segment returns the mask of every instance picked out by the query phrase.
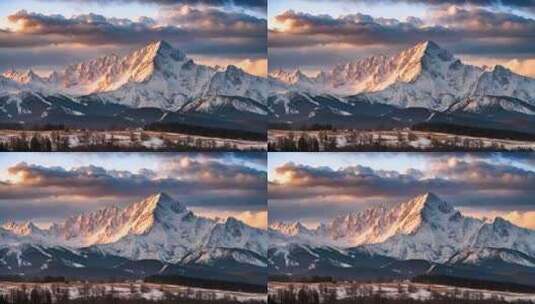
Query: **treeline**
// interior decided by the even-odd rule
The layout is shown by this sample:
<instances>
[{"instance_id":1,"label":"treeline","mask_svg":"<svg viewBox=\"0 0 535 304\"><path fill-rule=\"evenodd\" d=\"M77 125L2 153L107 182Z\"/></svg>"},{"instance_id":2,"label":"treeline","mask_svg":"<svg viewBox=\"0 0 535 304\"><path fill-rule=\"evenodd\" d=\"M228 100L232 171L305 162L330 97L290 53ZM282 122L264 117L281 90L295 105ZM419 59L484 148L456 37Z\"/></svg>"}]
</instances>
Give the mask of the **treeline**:
<instances>
[{"instance_id":1,"label":"treeline","mask_svg":"<svg viewBox=\"0 0 535 304\"><path fill-rule=\"evenodd\" d=\"M336 289L331 287L321 286L317 289L307 288L301 288L297 289L291 287L284 289L279 289L268 295L268 303L271 304L509 304L513 303L518 304L533 304L533 301L524 301L520 300L516 301L506 300L495 295L487 297L482 293L453 293L441 294L431 289L429 297L423 299L410 297L408 293L402 293L394 297L386 295L386 292L379 287L376 291L370 286L355 288L348 288L345 292L344 297L340 298Z\"/></svg>"},{"instance_id":2,"label":"treeline","mask_svg":"<svg viewBox=\"0 0 535 304\"><path fill-rule=\"evenodd\" d=\"M32 151L37 152L68 151L70 148L70 143L68 137L61 136L58 131L53 131L50 136L43 136L38 133L33 133L33 135L29 135L25 132L21 132L18 136L10 136L6 142L0 142L0 151L10 151L25 152Z\"/></svg>"},{"instance_id":3,"label":"treeline","mask_svg":"<svg viewBox=\"0 0 535 304\"><path fill-rule=\"evenodd\" d=\"M267 133L262 133L242 130L230 129L216 128L201 126L196 126L178 123L153 123L148 125L144 129L146 130L164 132L183 133L192 135L212 137L232 139L238 139L258 141L267 141Z\"/></svg>"},{"instance_id":4,"label":"treeline","mask_svg":"<svg viewBox=\"0 0 535 304\"><path fill-rule=\"evenodd\" d=\"M507 130L483 128L453 124L443 123L419 123L410 128L413 130L431 132L437 132L468 136L498 139L503 139L525 141L535 141L535 134L534 134L511 130Z\"/></svg>"},{"instance_id":5,"label":"treeline","mask_svg":"<svg viewBox=\"0 0 535 304\"><path fill-rule=\"evenodd\" d=\"M129 142L121 144L121 140L112 133L108 136L103 132L92 132L87 130L82 132L70 133L63 133L59 131L51 131L50 135L38 133L19 132L18 134L7 137L6 141L0 141L0 151L7 151L26 152L30 151L39 152L62 151L79 151L96 152L105 151L109 152L114 151L238 151L238 145L226 141L223 145L218 145L215 139L194 138L191 135L180 137L173 141L169 137L162 135L157 136L154 138L161 140L161 145L156 147L150 146L145 146L146 142L151 140L151 136L144 132L138 134L132 131L128 134ZM71 138L76 143L71 145Z\"/></svg>"},{"instance_id":6,"label":"treeline","mask_svg":"<svg viewBox=\"0 0 535 304\"><path fill-rule=\"evenodd\" d=\"M411 280L414 282L430 284L439 284L443 285L461 287L477 289L482 289L500 291L518 292L525 293L535 293L535 286L531 286L525 285L509 282L500 282L484 280L480 280L465 278L456 277L441 275L421 275L414 278Z\"/></svg>"},{"instance_id":7,"label":"treeline","mask_svg":"<svg viewBox=\"0 0 535 304\"><path fill-rule=\"evenodd\" d=\"M268 151L282 151L291 152L295 151L308 152L329 151L333 151L338 148L336 136L329 135L328 133L323 131L318 133L318 136L308 135L306 133L302 133L298 136L291 132L286 136L277 137L274 141L268 141Z\"/></svg>"},{"instance_id":8,"label":"treeline","mask_svg":"<svg viewBox=\"0 0 535 304\"><path fill-rule=\"evenodd\" d=\"M115 290L112 285L110 291L102 287L95 291L96 294L91 294L89 287L85 286L76 291L76 297L72 297L68 289L53 286L49 289L37 287L29 288L23 287L16 289L11 289L5 294L0 296L0 304L150 304L174 304L178 303L185 304L263 304L267 302L254 300L244 301L240 301L230 296L217 297L215 293L204 293L191 291L180 294L174 294L164 289L161 289L162 294L161 299L146 299L140 294L134 294L130 297L120 296L120 292Z\"/></svg>"},{"instance_id":9,"label":"treeline","mask_svg":"<svg viewBox=\"0 0 535 304\"><path fill-rule=\"evenodd\" d=\"M167 275L163 276L159 275L151 276L144 279L145 282L150 283L167 284L185 286L202 288L223 290L232 291L250 292L255 293L265 293L267 289L266 285L261 285L251 284L240 282L232 282L217 280L213 280L180 276L176 275Z\"/></svg>"},{"instance_id":10,"label":"treeline","mask_svg":"<svg viewBox=\"0 0 535 304\"><path fill-rule=\"evenodd\" d=\"M367 131L347 130L342 135L326 131L321 131L316 134L312 133L308 134L304 132L289 132L284 136L273 136L268 143L268 151L300 151L305 152L328 151L384 152L393 151L411 152L412 151L440 151L444 152L473 151L507 151L506 147L502 144L494 142L489 145L479 138L461 137L457 135L448 137L441 137L431 134L419 137L416 133L399 131L393 132L391 136L386 136L380 133L375 133ZM430 144L423 146L418 146L418 140L427 140ZM533 151L528 148L524 149L518 148L514 151Z\"/></svg>"}]
</instances>

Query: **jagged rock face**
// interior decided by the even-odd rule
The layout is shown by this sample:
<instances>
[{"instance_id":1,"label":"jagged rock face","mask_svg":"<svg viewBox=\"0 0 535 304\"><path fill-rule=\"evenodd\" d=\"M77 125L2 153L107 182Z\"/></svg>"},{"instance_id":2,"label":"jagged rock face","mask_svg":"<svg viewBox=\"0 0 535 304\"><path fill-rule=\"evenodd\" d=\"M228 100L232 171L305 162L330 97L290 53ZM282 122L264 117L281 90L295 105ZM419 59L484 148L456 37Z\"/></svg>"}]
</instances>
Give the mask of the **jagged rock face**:
<instances>
[{"instance_id":1,"label":"jagged rock face","mask_svg":"<svg viewBox=\"0 0 535 304\"><path fill-rule=\"evenodd\" d=\"M156 41L130 53L123 57L112 54L84 62L71 65L59 72L55 71L48 78L41 78L30 71L26 72L6 71L0 79L0 94L13 93L28 91L50 94L67 94L75 96L86 95L94 95L98 100L125 105L133 108L148 107L156 107L164 110L177 111L190 102L216 96L235 96L249 98L265 106L268 94L269 82L266 78L251 75L232 65L222 70L195 63L182 52L164 41Z\"/></svg>"},{"instance_id":2,"label":"jagged rock face","mask_svg":"<svg viewBox=\"0 0 535 304\"><path fill-rule=\"evenodd\" d=\"M497 66L492 70L488 71L478 67L464 64L450 53L431 41L425 41L392 56L374 56L339 65L328 71L322 71L315 77L307 77L299 71L289 72L278 70L270 73L270 77L278 80L288 86L286 91L294 91L316 95L334 94L341 96L361 94L363 98L369 101L393 105L401 108L416 107L422 107L433 110L445 111L458 102L471 98L477 100L481 96L505 96L519 99L530 105L535 105L535 79L518 75L501 66Z\"/></svg>"},{"instance_id":3,"label":"jagged rock face","mask_svg":"<svg viewBox=\"0 0 535 304\"><path fill-rule=\"evenodd\" d=\"M229 218L223 222L197 216L180 203L163 193L158 193L122 209L114 207L106 208L93 212L72 217L62 223L53 225L50 229L42 230L29 223L18 224L12 223L5 224L0 231L4 234L0 240L0 247L16 243L25 243L50 246L66 246L74 248L82 248L89 247L102 252L135 260L146 259L154 259L167 262L178 263L187 256L203 254L209 257L212 250L226 248L230 250L227 255L246 260L247 253L263 257L267 256L267 231L251 227L233 218ZM243 250L238 254L231 250ZM258 264L258 259L250 259Z\"/></svg>"},{"instance_id":4,"label":"jagged rock face","mask_svg":"<svg viewBox=\"0 0 535 304\"><path fill-rule=\"evenodd\" d=\"M397 205L389 209L382 207L369 209L361 212L337 217L332 222L322 225L316 229L302 232L286 227L295 227L300 224L275 224L270 226L270 232L277 246L285 246L290 243L308 244L316 246L335 246L343 248L347 248L359 246L373 253L405 260L410 259L421 259L434 262L445 262L458 252L472 248L505 248L521 252L529 256L535 256L535 231L518 227L500 218L496 218L492 223L469 217L464 216L450 205L431 193L426 193L406 202Z\"/></svg>"}]
</instances>

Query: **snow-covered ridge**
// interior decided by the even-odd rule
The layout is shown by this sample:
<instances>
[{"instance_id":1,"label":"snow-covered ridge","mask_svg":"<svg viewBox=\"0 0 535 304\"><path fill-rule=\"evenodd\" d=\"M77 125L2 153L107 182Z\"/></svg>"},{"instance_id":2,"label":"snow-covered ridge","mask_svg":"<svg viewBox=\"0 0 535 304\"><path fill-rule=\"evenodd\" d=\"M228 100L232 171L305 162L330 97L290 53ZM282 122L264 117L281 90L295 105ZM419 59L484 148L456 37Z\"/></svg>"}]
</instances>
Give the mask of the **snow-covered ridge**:
<instances>
[{"instance_id":1,"label":"snow-covered ridge","mask_svg":"<svg viewBox=\"0 0 535 304\"><path fill-rule=\"evenodd\" d=\"M360 246L370 252L401 259L422 259L435 262L445 262L460 251L469 249L500 248L513 250L531 257L535 257L535 231L519 227L499 217L491 222L464 216L452 206L431 193L426 193L390 208L381 207L368 209L361 212L339 216L329 223L321 225L313 230L307 229L304 233L287 227L298 227L300 224L270 225L270 233L278 246L294 243L333 246L344 248Z\"/></svg>"},{"instance_id":2,"label":"snow-covered ridge","mask_svg":"<svg viewBox=\"0 0 535 304\"><path fill-rule=\"evenodd\" d=\"M95 95L102 100L113 103L117 103L136 108L143 107L155 107L166 110L177 111L190 102L218 95L246 97L265 105L268 94L269 79L252 75L230 64L226 69L218 69L196 63L180 50L174 48L168 43L164 41L155 41L123 57L113 54L108 55L84 62L71 65L60 71L53 71L49 77L43 78L30 71L5 71L0 79L0 94L13 93L24 91L34 91L49 94L67 94L72 96Z\"/></svg>"},{"instance_id":3,"label":"snow-covered ridge","mask_svg":"<svg viewBox=\"0 0 535 304\"><path fill-rule=\"evenodd\" d=\"M178 263L188 255L196 255L199 251L208 256L218 256L210 251L223 248L241 250L263 257L267 256L267 232L247 225L233 218L229 218L225 221L217 221L195 215L183 205L164 193L157 193L124 209L114 207L106 208L97 211L68 218L62 223L52 225L48 230L42 230L29 223L18 224L12 223L5 223L0 230L0 246L10 246L23 243L51 246L63 246L73 248L89 247L99 251L136 260L143 259L155 259L167 262ZM228 254L246 260L244 253L232 253ZM252 263L258 264L257 259L251 258Z\"/></svg>"},{"instance_id":4,"label":"snow-covered ridge","mask_svg":"<svg viewBox=\"0 0 535 304\"><path fill-rule=\"evenodd\" d=\"M503 96L516 98L530 105L535 105L535 79L519 75L499 65L490 70L485 69L463 63L448 51L442 48L432 41L423 41L392 56L378 55L338 65L330 70L322 71L314 77L308 77L298 70L292 72L277 70L270 73L270 77L287 85L287 91L307 92L315 95L332 94L343 96L362 94L370 101L392 105L404 108L411 107L422 107L439 111L444 111L456 103L471 97L488 96Z\"/></svg>"}]
</instances>

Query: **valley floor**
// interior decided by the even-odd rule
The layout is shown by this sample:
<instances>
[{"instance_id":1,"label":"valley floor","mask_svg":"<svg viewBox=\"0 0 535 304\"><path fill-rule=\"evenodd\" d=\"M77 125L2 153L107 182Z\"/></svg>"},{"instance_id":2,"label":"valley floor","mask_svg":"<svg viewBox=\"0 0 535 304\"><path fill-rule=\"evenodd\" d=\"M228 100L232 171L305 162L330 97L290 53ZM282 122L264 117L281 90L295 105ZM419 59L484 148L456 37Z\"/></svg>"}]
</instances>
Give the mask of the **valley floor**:
<instances>
[{"instance_id":1,"label":"valley floor","mask_svg":"<svg viewBox=\"0 0 535 304\"><path fill-rule=\"evenodd\" d=\"M144 299L154 301L158 301L168 299L174 296L182 298L202 300L208 303L215 300L231 300L232 302L259 303L265 303L267 296L263 293L251 293L206 289L172 285L133 282L113 283L86 283L80 282L58 283L36 283L0 282L0 295L9 296L15 291L19 291L24 290L29 296L33 289L37 288L41 291L47 290L51 293L52 299L59 303L64 294L68 294L68 299L73 300L94 297L105 297L110 296L121 299Z\"/></svg>"},{"instance_id":2,"label":"valley floor","mask_svg":"<svg viewBox=\"0 0 535 304\"><path fill-rule=\"evenodd\" d=\"M187 151L191 150L200 151L240 151L247 150L262 151L266 150L266 143L262 141L257 141L219 138L166 132L142 131L84 131L80 130L34 131L6 130L0 130L0 150L9 151Z\"/></svg>"},{"instance_id":3,"label":"valley floor","mask_svg":"<svg viewBox=\"0 0 535 304\"><path fill-rule=\"evenodd\" d=\"M402 282L398 283L344 283L340 282L336 283L300 283L270 282L268 286L268 292L271 298L279 298L283 291L294 290L297 295L300 289L313 290L318 291L320 303L331 303L332 299L342 300L357 297L370 297L378 295L387 299L411 299L421 301L430 301L442 297L453 299L457 299L481 301L489 300L489 303L510 302L510 303L521 302L528 303L535 302L535 293L518 293L477 289L430 284ZM455 300L450 303L457 303Z\"/></svg>"},{"instance_id":4,"label":"valley floor","mask_svg":"<svg viewBox=\"0 0 535 304\"><path fill-rule=\"evenodd\" d=\"M343 130L309 131L268 130L268 151L535 151L535 142L503 139L497 139L433 132L405 130L380 131Z\"/></svg>"}]
</instances>

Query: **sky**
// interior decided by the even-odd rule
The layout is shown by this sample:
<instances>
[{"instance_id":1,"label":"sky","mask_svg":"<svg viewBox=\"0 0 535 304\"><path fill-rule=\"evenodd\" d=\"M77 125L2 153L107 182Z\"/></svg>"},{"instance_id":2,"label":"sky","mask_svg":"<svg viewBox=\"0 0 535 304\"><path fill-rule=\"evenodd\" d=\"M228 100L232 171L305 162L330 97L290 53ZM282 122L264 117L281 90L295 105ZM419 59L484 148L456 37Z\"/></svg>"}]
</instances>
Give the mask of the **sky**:
<instances>
[{"instance_id":1,"label":"sky","mask_svg":"<svg viewBox=\"0 0 535 304\"><path fill-rule=\"evenodd\" d=\"M186 206L195 213L210 218L224 218L232 216L256 227L265 228L267 224L266 162L267 158L266 153L242 153L0 153L0 223L11 221L22 222L31 221L45 228L52 223L62 222L68 217L110 206L124 207L141 200L154 193L165 192Z\"/></svg>"},{"instance_id":2,"label":"sky","mask_svg":"<svg viewBox=\"0 0 535 304\"><path fill-rule=\"evenodd\" d=\"M375 206L390 206L407 201L420 194L431 192L448 202L468 216L491 219L500 216L520 226L535 229L535 154L525 153L268 153L268 198L269 222L300 222L313 228L320 223L327 223L338 215L356 212Z\"/></svg>"},{"instance_id":3,"label":"sky","mask_svg":"<svg viewBox=\"0 0 535 304\"><path fill-rule=\"evenodd\" d=\"M374 55L390 55L424 40L432 40L451 52L466 63L480 66L501 64L520 74L535 77L535 0L336 0L332 1L324 0L270 0L268 10L268 21L269 69L299 69L310 74L314 74L321 70L328 70L338 64Z\"/></svg>"},{"instance_id":4,"label":"sky","mask_svg":"<svg viewBox=\"0 0 535 304\"><path fill-rule=\"evenodd\" d=\"M191 58L203 64L225 66L231 63L257 75L265 75L267 70L266 19L266 0L66 0L18 0L16 1L0 1L0 72L10 69L32 69L36 72L45 75L53 70L60 70L68 65L110 54L124 55L155 40L165 40L184 51Z\"/></svg>"}]
</instances>

